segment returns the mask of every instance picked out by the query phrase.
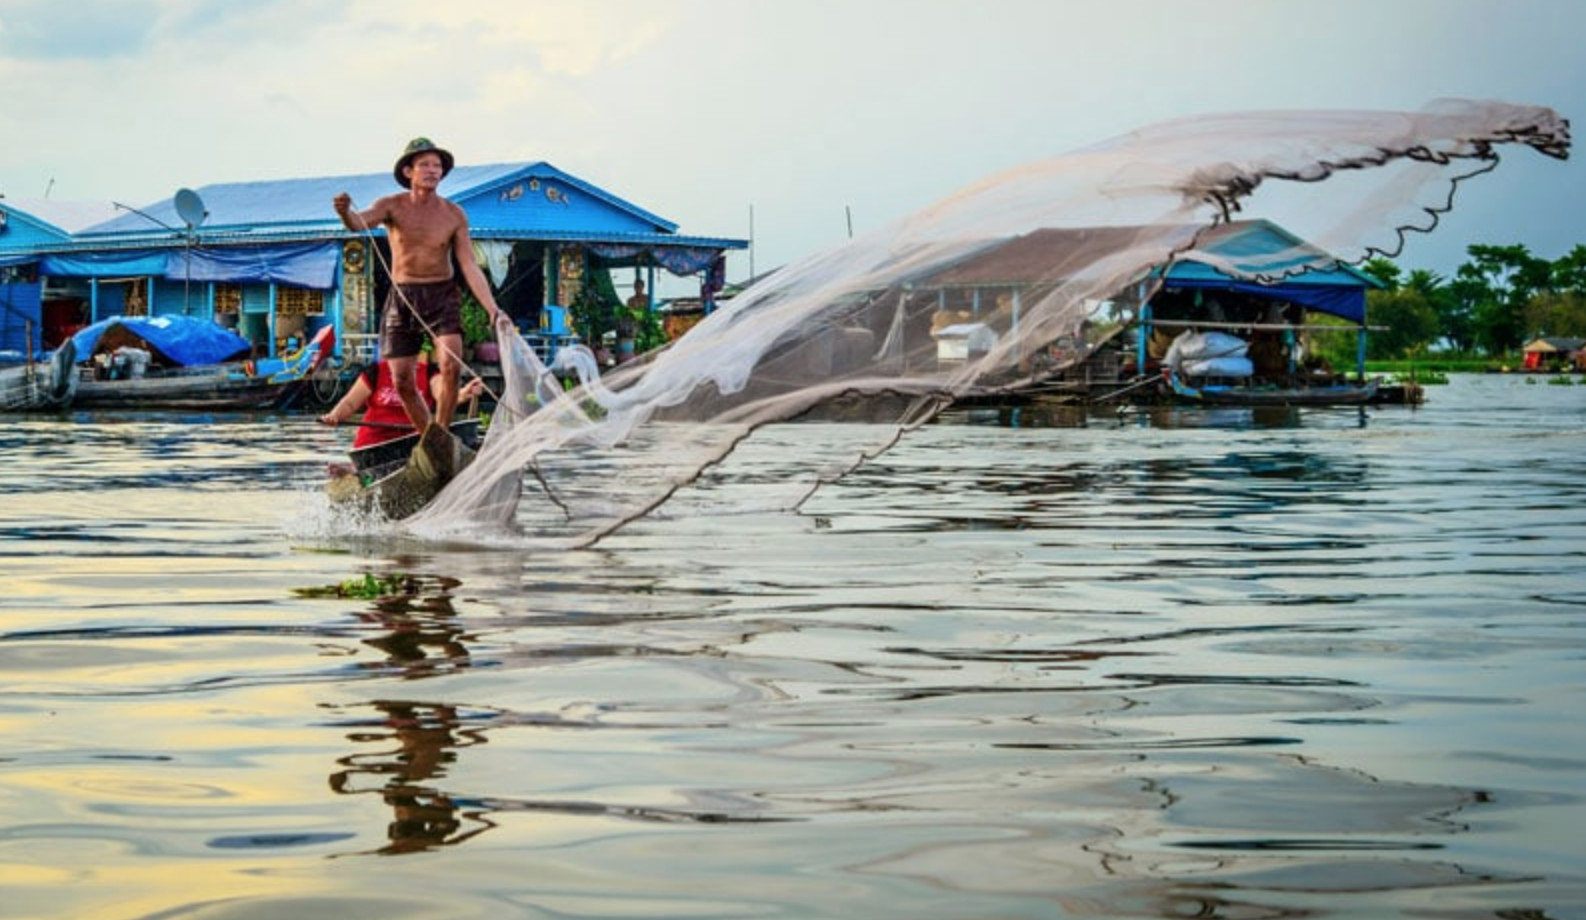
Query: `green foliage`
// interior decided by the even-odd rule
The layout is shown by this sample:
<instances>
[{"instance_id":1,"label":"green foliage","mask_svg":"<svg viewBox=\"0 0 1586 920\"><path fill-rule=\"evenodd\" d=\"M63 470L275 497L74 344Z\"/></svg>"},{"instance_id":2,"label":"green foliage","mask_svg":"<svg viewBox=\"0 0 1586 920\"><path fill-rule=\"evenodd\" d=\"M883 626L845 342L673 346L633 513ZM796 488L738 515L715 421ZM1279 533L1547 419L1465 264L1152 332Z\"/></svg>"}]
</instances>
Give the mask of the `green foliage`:
<instances>
[{"instance_id":1,"label":"green foliage","mask_svg":"<svg viewBox=\"0 0 1586 920\"><path fill-rule=\"evenodd\" d=\"M1562 337L1586 338L1586 293L1573 291L1547 292L1534 295L1525 306L1523 312L1525 327L1531 334Z\"/></svg>"},{"instance_id":2,"label":"green foliage","mask_svg":"<svg viewBox=\"0 0 1586 920\"><path fill-rule=\"evenodd\" d=\"M660 315L643 307L632 307L624 306L623 310L627 318L628 328L634 339L636 353L643 353L666 344L666 338Z\"/></svg>"},{"instance_id":3,"label":"green foliage","mask_svg":"<svg viewBox=\"0 0 1586 920\"><path fill-rule=\"evenodd\" d=\"M636 352L640 353L665 345L666 339L660 316L650 310L637 307L630 307L620 299L609 271L602 269L591 272L588 280L570 307L570 312L579 334L586 344L596 345L610 332L620 339L633 338Z\"/></svg>"},{"instance_id":4,"label":"green foliage","mask_svg":"<svg viewBox=\"0 0 1586 920\"><path fill-rule=\"evenodd\" d=\"M1445 377L1452 373L1484 373L1494 369L1488 359L1477 357L1438 354L1433 356L1417 356L1391 360L1368 361L1366 367L1368 375L1390 375L1407 378L1413 376L1418 379L1433 375Z\"/></svg>"},{"instance_id":5,"label":"green foliage","mask_svg":"<svg viewBox=\"0 0 1586 920\"><path fill-rule=\"evenodd\" d=\"M1514 350L1523 344L1527 337L1523 314L1524 306L1535 293L1549 289L1551 285L1551 262L1534 257L1524 245L1497 246L1473 245L1467 249L1472 260L1459 267L1458 276L1469 282L1480 298L1474 308L1474 328L1476 341L1491 354Z\"/></svg>"},{"instance_id":6,"label":"green foliage","mask_svg":"<svg viewBox=\"0 0 1586 920\"><path fill-rule=\"evenodd\" d=\"M1483 354L1507 367L1514 363L1513 354L1535 336L1586 337L1586 245L1576 245L1567 255L1552 261L1536 257L1523 245L1472 245L1467 250L1469 258L1448 281L1426 270L1413 270L1407 275L1387 259L1373 258L1361 268L1387 285L1387 290L1368 292L1368 322L1390 329L1367 337L1370 358L1390 358L1417 348L1427 351L1435 344L1459 354ZM1430 309L1434 322L1428 326L1426 311Z\"/></svg>"},{"instance_id":7,"label":"green foliage","mask_svg":"<svg viewBox=\"0 0 1586 920\"><path fill-rule=\"evenodd\" d=\"M1320 327L1331 326L1337 328L1336 332L1316 329L1306 332L1303 340L1304 364L1308 369L1332 369L1336 371L1352 373L1357 363L1357 327L1343 320L1321 314L1315 314L1307 317L1307 324Z\"/></svg>"},{"instance_id":8,"label":"green foliage","mask_svg":"<svg viewBox=\"0 0 1586 920\"><path fill-rule=\"evenodd\" d=\"M1429 298L1421 292L1406 287L1385 291L1371 291L1367 293L1367 315L1372 326L1387 326L1385 330L1369 332L1367 338L1367 358L1392 358L1422 350L1438 338L1439 326L1437 313Z\"/></svg>"},{"instance_id":9,"label":"green foliage","mask_svg":"<svg viewBox=\"0 0 1586 920\"><path fill-rule=\"evenodd\" d=\"M335 585L293 589L293 593L305 597L324 597L374 599L395 595L410 595L418 592L418 579L414 576L399 574L377 576L367 572L362 578L348 580Z\"/></svg>"},{"instance_id":10,"label":"green foliage","mask_svg":"<svg viewBox=\"0 0 1586 920\"><path fill-rule=\"evenodd\" d=\"M569 306L569 312L575 329L583 342L591 347L597 347L605 334L616 331L617 317L621 306L608 271L592 271L586 278L577 295Z\"/></svg>"},{"instance_id":11,"label":"green foliage","mask_svg":"<svg viewBox=\"0 0 1586 920\"><path fill-rule=\"evenodd\" d=\"M463 345L474 345L495 340L487 309L468 291L462 293L461 310L461 318Z\"/></svg>"},{"instance_id":12,"label":"green foliage","mask_svg":"<svg viewBox=\"0 0 1586 920\"><path fill-rule=\"evenodd\" d=\"M1555 291L1572 294L1578 297L1586 297L1586 244L1577 244L1569 253L1552 263L1553 287Z\"/></svg>"},{"instance_id":13,"label":"green foliage","mask_svg":"<svg viewBox=\"0 0 1586 920\"><path fill-rule=\"evenodd\" d=\"M1381 282L1388 291L1398 290L1400 283L1401 269L1389 259L1382 257L1373 257L1361 265L1361 271Z\"/></svg>"}]
</instances>

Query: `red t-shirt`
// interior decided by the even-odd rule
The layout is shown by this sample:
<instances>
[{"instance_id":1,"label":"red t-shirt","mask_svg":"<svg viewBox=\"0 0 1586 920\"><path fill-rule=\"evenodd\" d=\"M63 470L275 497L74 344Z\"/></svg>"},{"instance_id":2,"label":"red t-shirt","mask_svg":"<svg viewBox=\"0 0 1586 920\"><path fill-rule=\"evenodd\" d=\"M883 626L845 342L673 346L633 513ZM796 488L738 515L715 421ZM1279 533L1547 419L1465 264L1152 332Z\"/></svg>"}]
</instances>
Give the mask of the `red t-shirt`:
<instances>
[{"instance_id":1,"label":"red t-shirt","mask_svg":"<svg viewBox=\"0 0 1586 920\"><path fill-rule=\"evenodd\" d=\"M354 449L381 443L412 433L412 424L391 379L387 362L379 361L366 367L360 376L371 390L362 418L363 422L378 423L378 426L363 426L358 428L353 445ZM416 384L426 404L433 410L434 402L429 385L430 375L438 371L436 365L418 362L415 366Z\"/></svg>"}]
</instances>

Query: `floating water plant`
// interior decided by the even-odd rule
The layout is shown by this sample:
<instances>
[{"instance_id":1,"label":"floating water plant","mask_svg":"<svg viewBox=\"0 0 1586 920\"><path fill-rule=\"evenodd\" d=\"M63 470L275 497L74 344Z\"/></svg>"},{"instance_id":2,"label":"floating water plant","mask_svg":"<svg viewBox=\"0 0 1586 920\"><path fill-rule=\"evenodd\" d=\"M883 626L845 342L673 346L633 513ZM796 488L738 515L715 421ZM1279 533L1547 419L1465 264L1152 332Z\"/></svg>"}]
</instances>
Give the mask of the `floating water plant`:
<instances>
[{"instance_id":1,"label":"floating water plant","mask_svg":"<svg viewBox=\"0 0 1586 920\"><path fill-rule=\"evenodd\" d=\"M367 599L371 600L394 597L412 597L423 593L426 587L439 592L445 592L458 584L456 580L399 573L379 576L366 572L361 578L353 578L334 585L294 588L293 593L303 597L326 597Z\"/></svg>"}]
</instances>

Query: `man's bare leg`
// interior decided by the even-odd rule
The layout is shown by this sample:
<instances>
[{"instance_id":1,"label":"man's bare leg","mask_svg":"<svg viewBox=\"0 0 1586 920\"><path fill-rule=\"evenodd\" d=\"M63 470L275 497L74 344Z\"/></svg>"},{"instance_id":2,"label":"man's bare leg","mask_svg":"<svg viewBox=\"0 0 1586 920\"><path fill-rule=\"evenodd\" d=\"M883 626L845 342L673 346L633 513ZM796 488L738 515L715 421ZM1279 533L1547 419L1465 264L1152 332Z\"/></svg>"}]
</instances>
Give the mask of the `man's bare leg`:
<instances>
[{"instance_id":1,"label":"man's bare leg","mask_svg":"<svg viewBox=\"0 0 1586 920\"><path fill-rule=\"evenodd\" d=\"M440 379L437 383L435 421L444 430L448 430L454 415L458 399L461 364L462 339L460 334L449 334L438 337L436 342Z\"/></svg>"},{"instance_id":2,"label":"man's bare leg","mask_svg":"<svg viewBox=\"0 0 1586 920\"><path fill-rule=\"evenodd\" d=\"M431 420L430 412L422 396L418 390L416 380L416 363L417 357L385 358L388 364L393 384L415 430L423 432Z\"/></svg>"}]
</instances>

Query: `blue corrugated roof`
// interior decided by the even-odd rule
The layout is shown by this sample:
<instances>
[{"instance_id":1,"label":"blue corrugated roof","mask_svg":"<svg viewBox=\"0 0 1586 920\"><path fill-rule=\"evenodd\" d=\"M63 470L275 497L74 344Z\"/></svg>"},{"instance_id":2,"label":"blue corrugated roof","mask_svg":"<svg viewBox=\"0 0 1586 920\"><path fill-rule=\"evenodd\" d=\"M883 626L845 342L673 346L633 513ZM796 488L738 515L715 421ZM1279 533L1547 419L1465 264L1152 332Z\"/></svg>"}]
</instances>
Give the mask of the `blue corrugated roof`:
<instances>
[{"instance_id":1,"label":"blue corrugated roof","mask_svg":"<svg viewBox=\"0 0 1586 920\"><path fill-rule=\"evenodd\" d=\"M109 220L119 213L113 202L105 201L3 198L0 202L0 212L20 224L27 223L45 236L56 239L63 238L78 230Z\"/></svg>"},{"instance_id":2,"label":"blue corrugated roof","mask_svg":"<svg viewBox=\"0 0 1586 920\"><path fill-rule=\"evenodd\" d=\"M739 240L684 240L673 235L677 225L543 162L456 167L443 182L439 192L466 210L475 239L565 238L570 239L637 239L688 244L742 246ZM335 194L350 193L357 207L365 207L381 196L402 191L389 172L367 174L216 184L195 189L207 213L198 230L207 242L245 242L333 236L346 233L330 204ZM169 241L172 233L186 228L172 198L154 202L76 233L75 242L91 247Z\"/></svg>"},{"instance_id":3,"label":"blue corrugated roof","mask_svg":"<svg viewBox=\"0 0 1586 920\"><path fill-rule=\"evenodd\" d=\"M1268 220L1254 219L1223 225L1211 231L1202 247L1205 252L1228 261L1237 272L1249 279L1267 281L1291 277L1293 281L1316 285L1336 285L1358 288L1383 286L1380 281L1348 264L1341 263L1327 253ZM1172 265L1168 275L1169 281L1225 281L1231 278L1216 267L1201 260L1192 252ZM1280 252L1285 258L1275 258Z\"/></svg>"}]
</instances>

